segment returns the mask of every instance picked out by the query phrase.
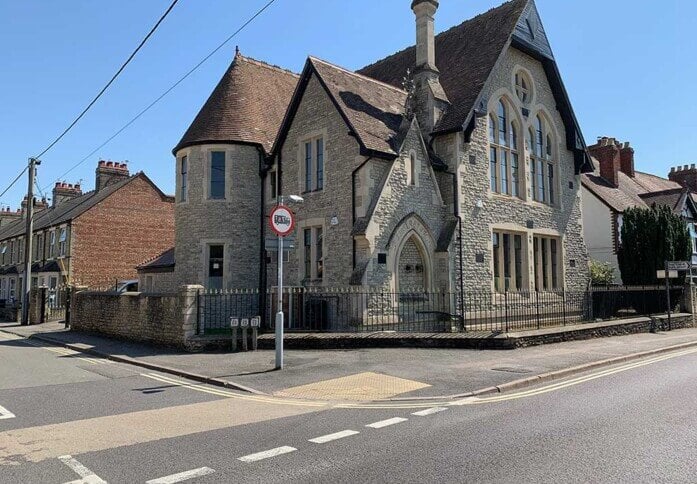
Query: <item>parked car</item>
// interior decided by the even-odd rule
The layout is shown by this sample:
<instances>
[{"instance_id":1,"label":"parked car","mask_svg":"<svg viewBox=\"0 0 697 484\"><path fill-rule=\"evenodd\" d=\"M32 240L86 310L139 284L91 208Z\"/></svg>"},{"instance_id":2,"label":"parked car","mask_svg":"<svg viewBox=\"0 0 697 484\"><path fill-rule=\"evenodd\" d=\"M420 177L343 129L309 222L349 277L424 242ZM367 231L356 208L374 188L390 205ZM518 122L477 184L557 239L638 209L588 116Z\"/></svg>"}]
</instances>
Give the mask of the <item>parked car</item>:
<instances>
[{"instance_id":1,"label":"parked car","mask_svg":"<svg viewBox=\"0 0 697 484\"><path fill-rule=\"evenodd\" d=\"M139 280L125 280L117 282L116 288L116 292L120 294L128 292L138 292L138 288Z\"/></svg>"}]
</instances>

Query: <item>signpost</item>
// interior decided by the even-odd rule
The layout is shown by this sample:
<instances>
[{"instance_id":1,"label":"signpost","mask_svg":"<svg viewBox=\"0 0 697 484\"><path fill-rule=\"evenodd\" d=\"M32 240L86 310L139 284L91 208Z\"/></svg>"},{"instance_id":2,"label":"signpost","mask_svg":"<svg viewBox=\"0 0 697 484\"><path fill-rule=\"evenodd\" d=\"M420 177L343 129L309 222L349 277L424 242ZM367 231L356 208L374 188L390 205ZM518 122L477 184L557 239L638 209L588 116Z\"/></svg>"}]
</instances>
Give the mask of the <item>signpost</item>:
<instances>
[{"instance_id":1,"label":"signpost","mask_svg":"<svg viewBox=\"0 0 697 484\"><path fill-rule=\"evenodd\" d=\"M294 215L288 207L280 203L272 210L269 221L271 228L278 236L278 310L275 320L275 365L276 369L283 369L283 336L284 324L283 301L283 239L294 231L295 223L295 219Z\"/></svg>"},{"instance_id":2,"label":"signpost","mask_svg":"<svg viewBox=\"0 0 697 484\"><path fill-rule=\"evenodd\" d=\"M664 270L657 270L657 279L665 279L668 325L668 329L672 331L670 288L669 279L678 277L678 271L691 271L691 263L688 261L664 261Z\"/></svg>"}]
</instances>

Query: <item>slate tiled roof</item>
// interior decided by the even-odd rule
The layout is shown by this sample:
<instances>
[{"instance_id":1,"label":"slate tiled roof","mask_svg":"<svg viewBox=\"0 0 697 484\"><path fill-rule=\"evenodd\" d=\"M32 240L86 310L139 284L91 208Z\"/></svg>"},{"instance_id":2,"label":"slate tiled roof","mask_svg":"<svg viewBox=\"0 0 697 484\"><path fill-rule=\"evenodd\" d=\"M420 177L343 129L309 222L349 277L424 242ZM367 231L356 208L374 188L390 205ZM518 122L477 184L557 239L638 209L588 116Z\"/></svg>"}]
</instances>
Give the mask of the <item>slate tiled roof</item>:
<instances>
[{"instance_id":1,"label":"slate tiled roof","mask_svg":"<svg viewBox=\"0 0 697 484\"><path fill-rule=\"evenodd\" d=\"M315 70L337 105L350 124L359 139L367 149L389 154L396 154L399 149L400 128L404 119L404 108L407 96L406 91L387 84L353 72L319 59L310 56L309 62Z\"/></svg>"},{"instance_id":2,"label":"slate tiled roof","mask_svg":"<svg viewBox=\"0 0 697 484\"><path fill-rule=\"evenodd\" d=\"M634 177L630 177L622 172L618 172L618 187L614 187L599 174L599 168L593 172L582 175L582 184L615 211L620 213L631 207L647 207L651 204L646 202L645 195L654 192L662 192L675 190L682 191L682 187L678 183L650 174L636 171ZM595 166L599 167L599 161L594 159Z\"/></svg>"},{"instance_id":3,"label":"slate tiled roof","mask_svg":"<svg viewBox=\"0 0 697 484\"><path fill-rule=\"evenodd\" d=\"M113 184L107 186L99 191L91 191L70 200L65 201L57 206L36 212L34 222L34 230L37 231L67 222L77 217L102 201L118 190L132 181L136 178L143 177L159 191L159 190L145 174L141 172L128 178ZM24 235L25 231L25 218L14 221L0 229L0 241ZM160 194L164 197L167 198L165 194Z\"/></svg>"},{"instance_id":4,"label":"slate tiled roof","mask_svg":"<svg viewBox=\"0 0 697 484\"><path fill-rule=\"evenodd\" d=\"M155 257L138 266L136 269L141 272L159 272L165 270L172 270L175 266L175 248L173 247Z\"/></svg>"},{"instance_id":5,"label":"slate tiled roof","mask_svg":"<svg viewBox=\"0 0 697 484\"><path fill-rule=\"evenodd\" d=\"M173 151L174 153L187 146L218 142L241 142L261 145L268 153L271 149L298 81L298 75L286 70L243 56L238 52L230 66Z\"/></svg>"},{"instance_id":6,"label":"slate tiled roof","mask_svg":"<svg viewBox=\"0 0 697 484\"><path fill-rule=\"evenodd\" d=\"M461 128L474 105L499 56L502 52L529 0L513 0L496 8L490 10L435 36L436 66L440 72L440 82L451 103L451 107L441 120L436 128L435 132L445 132ZM416 58L414 45L359 70L359 73L399 87L408 69L412 69Z\"/></svg>"}]
</instances>

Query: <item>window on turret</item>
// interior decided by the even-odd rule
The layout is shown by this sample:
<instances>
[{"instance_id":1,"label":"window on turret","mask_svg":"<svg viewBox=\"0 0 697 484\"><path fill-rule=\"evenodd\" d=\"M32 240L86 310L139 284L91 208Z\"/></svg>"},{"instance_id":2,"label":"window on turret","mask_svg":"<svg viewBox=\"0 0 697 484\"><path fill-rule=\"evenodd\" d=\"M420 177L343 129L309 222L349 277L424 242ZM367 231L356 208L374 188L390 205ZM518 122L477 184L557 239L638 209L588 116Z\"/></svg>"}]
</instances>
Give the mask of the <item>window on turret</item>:
<instances>
[{"instance_id":1,"label":"window on turret","mask_svg":"<svg viewBox=\"0 0 697 484\"><path fill-rule=\"evenodd\" d=\"M210 180L209 199L225 199L226 195L226 165L225 152L215 151L211 153Z\"/></svg>"},{"instance_id":2,"label":"window on turret","mask_svg":"<svg viewBox=\"0 0 697 484\"><path fill-rule=\"evenodd\" d=\"M180 202L187 202L188 182L188 157L184 155L181 159L180 174Z\"/></svg>"}]
</instances>

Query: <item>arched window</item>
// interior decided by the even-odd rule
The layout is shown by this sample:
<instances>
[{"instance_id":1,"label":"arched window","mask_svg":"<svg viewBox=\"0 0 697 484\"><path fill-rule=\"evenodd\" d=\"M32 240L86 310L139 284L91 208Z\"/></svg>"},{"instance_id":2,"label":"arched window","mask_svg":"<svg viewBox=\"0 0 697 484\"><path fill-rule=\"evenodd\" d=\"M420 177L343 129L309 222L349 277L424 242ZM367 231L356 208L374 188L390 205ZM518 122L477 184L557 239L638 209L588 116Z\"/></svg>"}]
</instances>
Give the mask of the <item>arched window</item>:
<instances>
[{"instance_id":1,"label":"arched window","mask_svg":"<svg viewBox=\"0 0 697 484\"><path fill-rule=\"evenodd\" d=\"M490 168L490 187L492 192L520 197L519 182L518 125L513 120L512 110L502 98L497 104L496 112L489 115Z\"/></svg>"},{"instance_id":2,"label":"arched window","mask_svg":"<svg viewBox=\"0 0 697 484\"><path fill-rule=\"evenodd\" d=\"M554 155L554 136L548 123L543 119L541 115L537 115L529 132L528 138L528 142L530 153L530 162L531 198L537 201L551 205L556 204L556 175Z\"/></svg>"}]
</instances>

